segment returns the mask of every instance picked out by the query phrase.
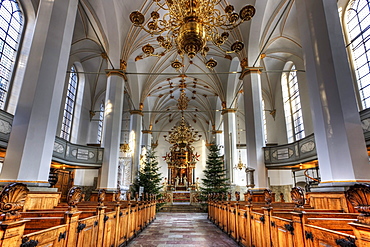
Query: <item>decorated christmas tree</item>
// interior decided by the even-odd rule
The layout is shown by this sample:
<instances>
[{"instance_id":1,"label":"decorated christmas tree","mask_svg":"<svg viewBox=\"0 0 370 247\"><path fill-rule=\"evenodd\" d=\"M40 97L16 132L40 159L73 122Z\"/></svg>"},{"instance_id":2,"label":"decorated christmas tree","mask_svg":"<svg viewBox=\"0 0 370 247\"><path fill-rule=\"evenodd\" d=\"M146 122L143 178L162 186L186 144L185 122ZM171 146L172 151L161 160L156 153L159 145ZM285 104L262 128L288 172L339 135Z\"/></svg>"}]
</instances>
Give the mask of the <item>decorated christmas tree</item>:
<instances>
[{"instance_id":1,"label":"decorated christmas tree","mask_svg":"<svg viewBox=\"0 0 370 247\"><path fill-rule=\"evenodd\" d=\"M219 148L217 144L212 144L209 148L210 152L207 159L206 165L206 169L203 171L205 178L202 179L201 193L204 198L210 193L226 193L229 189L229 181L226 177L226 169L224 168L224 164L223 157L219 155Z\"/></svg>"},{"instance_id":2,"label":"decorated christmas tree","mask_svg":"<svg viewBox=\"0 0 370 247\"><path fill-rule=\"evenodd\" d=\"M139 192L139 188L142 187L144 188L144 193L153 194L157 195L162 187L160 181L161 183L161 173L158 172L160 168L158 165L157 157L155 156L155 152L151 150L148 150L145 157L144 165L143 169L140 170L138 179L134 184L134 188L136 192Z\"/></svg>"}]
</instances>

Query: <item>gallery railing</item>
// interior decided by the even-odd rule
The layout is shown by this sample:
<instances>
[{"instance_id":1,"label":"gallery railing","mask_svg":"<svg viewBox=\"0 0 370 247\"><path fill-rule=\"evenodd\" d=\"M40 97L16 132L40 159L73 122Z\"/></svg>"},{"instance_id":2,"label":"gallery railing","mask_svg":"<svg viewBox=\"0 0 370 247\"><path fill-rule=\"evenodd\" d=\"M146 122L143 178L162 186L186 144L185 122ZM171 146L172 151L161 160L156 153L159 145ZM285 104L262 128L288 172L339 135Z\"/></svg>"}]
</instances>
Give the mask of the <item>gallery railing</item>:
<instances>
[{"instance_id":1,"label":"gallery railing","mask_svg":"<svg viewBox=\"0 0 370 247\"><path fill-rule=\"evenodd\" d=\"M317 159L316 145L315 144L314 134L312 134L300 140L293 143L264 148L264 155L266 167L272 168L276 166L279 167L282 165L293 165L313 160Z\"/></svg>"},{"instance_id":2,"label":"gallery railing","mask_svg":"<svg viewBox=\"0 0 370 247\"><path fill-rule=\"evenodd\" d=\"M85 166L94 167L100 167L102 163L103 153L103 148L97 147L92 147L81 145L73 144L59 137L55 137L52 160L55 161L71 165ZM0 110L0 147L5 148L7 147L8 142L12 127L13 115L6 112Z\"/></svg>"},{"instance_id":3,"label":"gallery railing","mask_svg":"<svg viewBox=\"0 0 370 247\"><path fill-rule=\"evenodd\" d=\"M264 155L266 167L271 168L276 167L287 166L301 163L317 159L316 145L315 144L314 134L312 134L300 140L293 143L288 144L269 147L264 147ZM361 123L367 147L370 146L370 108L364 110L360 112Z\"/></svg>"}]
</instances>

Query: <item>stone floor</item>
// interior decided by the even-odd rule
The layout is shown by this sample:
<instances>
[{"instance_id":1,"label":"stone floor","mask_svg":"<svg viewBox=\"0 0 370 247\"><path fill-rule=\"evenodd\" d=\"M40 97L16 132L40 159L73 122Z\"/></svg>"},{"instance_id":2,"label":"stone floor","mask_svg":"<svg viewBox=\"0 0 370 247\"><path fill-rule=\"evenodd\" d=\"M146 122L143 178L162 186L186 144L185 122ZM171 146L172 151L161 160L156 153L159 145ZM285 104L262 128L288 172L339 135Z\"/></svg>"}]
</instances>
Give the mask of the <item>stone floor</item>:
<instances>
[{"instance_id":1,"label":"stone floor","mask_svg":"<svg viewBox=\"0 0 370 247\"><path fill-rule=\"evenodd\" d=\"M173 246L180 247L236 247L239 245L235 241L230 238L207 219L207 213L157 213L157 219L150 225L133 240L129 243L128 247L169 247Z\"/></svg>"}]
</instances>

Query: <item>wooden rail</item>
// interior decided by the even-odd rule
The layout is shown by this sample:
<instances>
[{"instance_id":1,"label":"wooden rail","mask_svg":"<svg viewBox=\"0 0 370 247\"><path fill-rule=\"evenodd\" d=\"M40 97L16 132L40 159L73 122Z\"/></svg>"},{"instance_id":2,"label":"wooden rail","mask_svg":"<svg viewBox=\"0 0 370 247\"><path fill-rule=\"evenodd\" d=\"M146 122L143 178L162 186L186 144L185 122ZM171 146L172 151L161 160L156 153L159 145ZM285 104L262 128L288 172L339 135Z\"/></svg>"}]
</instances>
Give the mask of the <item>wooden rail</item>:
<instances>
[{"instance_id":1,"label":"wooden rail","mask_svg":"<svg viewBox=\"0 0 370 247\"><path fill-rule=\"evenodd\" d=\"M149 224L155 219L156 211L156 202L154 196L147 197L144 201L120 201L119 199L112 202L104 202L105 191L101 191L98 202L79 202L81 198L81 189L77 187L71 189L68 196L68 204L61 204L52 209L37 210L33 210L21 213L28 190L24 184L14 183L5 187L0 194L0 209L3 213L0 217L0 246L33 246L82 247L86 246L93 247L111 247L121 246L133 238Z\"/></svg>"},{"instance_id":2,"label":"wooden rail","mask_svg":"<svg viewBox=\"0 0 370 247\"><path fill-rule=\"evenodd\" d=\"M315 209L306 204L302 190L293 187L292 196L292 200L296 203L274 203L268 198L265 199L267 204L252 202L251 196L252 192L245 196L245 201L218 200L223 196L211 195L208 202L208 218L221 229L241 245L248 247L315 247L330 246L361 247L370 246L370 204L370 185L364 184L359 184L351 187L346 193L346 196L358 213L348 213L344 210L332 209ZM269 197L269 193L265 193L265 196Z\"/></svg>"}]
</instances>

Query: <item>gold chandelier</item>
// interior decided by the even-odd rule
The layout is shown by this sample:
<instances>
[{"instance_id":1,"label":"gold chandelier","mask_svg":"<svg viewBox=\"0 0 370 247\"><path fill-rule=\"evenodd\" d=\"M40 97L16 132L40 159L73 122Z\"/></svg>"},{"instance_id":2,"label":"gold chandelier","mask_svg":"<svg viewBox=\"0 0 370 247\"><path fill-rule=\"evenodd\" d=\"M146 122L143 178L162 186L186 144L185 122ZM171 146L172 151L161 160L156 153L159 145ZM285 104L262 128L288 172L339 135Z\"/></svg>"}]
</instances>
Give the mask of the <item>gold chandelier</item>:
<instances>
[{"instance_id":1,"label":"gold chandelier","mask_svg":"<svg viewBox=\"0 0 370 247\"><path fill-rule=\"evenodd\" d=\"M219 7L221 0L151 0L156 3L157 9L151 12L149 21L145 23L145 17L141 12L135 11L130 14L130 20L136 26L141 28L153 36L157 36L158 45L165 50L159 53L155 53L155 49L152 45L148 44L142 47L145 56L162 56L175 47L182 58L185 53L191 60L198 52L205 58L209 50L206 42L210 41L221 50L226 53L235 53L239 52L245 47L241 41L237 41L231 45L230 50L227 50L221 47L228 40L229 32L245 21L251 20L255 13L255 8L249 4L240 10L239 14L235 12L233 5L228 5L221 11ZM218 63L212 58L205 63L208 68L214 68ZM172 63L173 68L178 69L184 65L177 60ZM162 18L160 15L161 10L166 11Z\"/></svg>"},{"instance_id":2,"label":"gold chandelier","mask_svg":"<svg viewBox=\"0 0 370 247\"><path fill-rule=\"evenodd\" d=\"M165 135L164 136L165 140L171 144L177 144L181 147L187 144L191 144L195 142L200 140L201 136L202 135L198 135L198 131L194 131L194 130L191 126L186 123L184 118L183 115L181 121L178 126L174 126L169 132L169 136Z\"/></svg>"}]
</instances>

